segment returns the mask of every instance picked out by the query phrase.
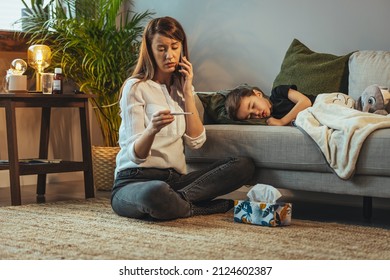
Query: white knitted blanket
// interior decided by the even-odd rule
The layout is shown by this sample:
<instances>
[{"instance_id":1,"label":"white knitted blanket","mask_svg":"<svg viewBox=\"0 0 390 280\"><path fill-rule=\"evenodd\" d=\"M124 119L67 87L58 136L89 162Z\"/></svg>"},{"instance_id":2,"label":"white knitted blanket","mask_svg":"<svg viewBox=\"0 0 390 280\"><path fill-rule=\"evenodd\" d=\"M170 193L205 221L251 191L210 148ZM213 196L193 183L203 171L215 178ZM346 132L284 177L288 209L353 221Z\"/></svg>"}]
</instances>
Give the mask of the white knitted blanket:
<instances>
[{"instance_id":1,"label":"white knitted blanket","mask_svg":"<svg viewBox=\"0 0 390 280\"><path fill-rule=\"evenodd\" d=\"M313 106L306 109L298 114L295 122L296 126L305 131L318 145L329 165L340 178L345 179L349 179L354 173L357 160L362 146L366 138L375 130L390 127L390 115L385 116L371 113L366 113L353 109L355 102L351 97L342 93L331 93L327 94L322 94L318 95Z\"/></svg>"}]
</instances>

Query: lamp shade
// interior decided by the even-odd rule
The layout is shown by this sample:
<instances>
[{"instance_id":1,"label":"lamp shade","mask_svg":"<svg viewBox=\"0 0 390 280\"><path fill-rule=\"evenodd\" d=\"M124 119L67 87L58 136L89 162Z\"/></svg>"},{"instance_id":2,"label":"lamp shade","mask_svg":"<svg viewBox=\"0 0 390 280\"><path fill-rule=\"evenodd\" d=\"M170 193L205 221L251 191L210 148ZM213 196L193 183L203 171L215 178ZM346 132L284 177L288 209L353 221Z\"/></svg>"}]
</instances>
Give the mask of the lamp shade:
<instances>
[{"instance_id":1,"label":"lamp shade","mask_svg":"<svg viewBox=\"0 0 390 280\"><path fill-rule=\"evenodd\" d=\"M41 73L43 73L44 69L50 65L51 61L51 51L49 47L45 45L33 45L28 48L28 64L33 68L36 70L36 91L42 91L41 82Z\"/></svg>"}]
</instances>

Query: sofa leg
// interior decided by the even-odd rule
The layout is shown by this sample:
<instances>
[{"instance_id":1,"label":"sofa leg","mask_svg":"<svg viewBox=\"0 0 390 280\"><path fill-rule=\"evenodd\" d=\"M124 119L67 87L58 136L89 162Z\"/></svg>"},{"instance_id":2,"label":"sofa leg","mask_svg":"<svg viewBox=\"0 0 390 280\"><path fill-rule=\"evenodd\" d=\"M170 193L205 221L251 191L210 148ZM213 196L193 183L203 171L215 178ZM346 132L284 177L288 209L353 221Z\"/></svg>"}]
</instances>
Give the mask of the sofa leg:
<instances>
[{"instance_id":1,"label":"sofa leg","mask_svg":"<svg viewBox=\"0 0 390 280\"><path fill-rule=\"evenodd\" d=\"M363 199L363 216L366 221L369 222L371 221L372 213L372 197L364 196Z\"/></svg>"}]
</instances>

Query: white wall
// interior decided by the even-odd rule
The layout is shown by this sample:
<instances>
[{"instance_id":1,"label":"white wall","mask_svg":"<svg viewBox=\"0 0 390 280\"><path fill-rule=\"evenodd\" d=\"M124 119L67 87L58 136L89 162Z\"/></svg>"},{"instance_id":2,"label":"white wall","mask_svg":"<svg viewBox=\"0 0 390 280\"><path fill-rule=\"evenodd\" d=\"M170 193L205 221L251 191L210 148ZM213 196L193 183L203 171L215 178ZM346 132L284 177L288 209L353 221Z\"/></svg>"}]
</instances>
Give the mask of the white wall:
<instances>
[{"instance_id":1,"label":"white wall","mask_svg":"<svg viewBox=\"0 0 390 280\"><path fill-rule=\"evenodd\" d=\"M194 86L197 91L206 91L230 88L244 82L250 84L259 86L268 93L271 89L273 81L278 73L285 53L294 37L315 51L341 55L356 50L372 49L377 50L390 50L389 24L390 20L390 1L386 0L275 0L157 0L134 0L135 11L143 12L147 9L156 13L153 17L170 15L180 21L185 29L188 36L191 59L195 72Z\"/></svg>"}]
</instances>

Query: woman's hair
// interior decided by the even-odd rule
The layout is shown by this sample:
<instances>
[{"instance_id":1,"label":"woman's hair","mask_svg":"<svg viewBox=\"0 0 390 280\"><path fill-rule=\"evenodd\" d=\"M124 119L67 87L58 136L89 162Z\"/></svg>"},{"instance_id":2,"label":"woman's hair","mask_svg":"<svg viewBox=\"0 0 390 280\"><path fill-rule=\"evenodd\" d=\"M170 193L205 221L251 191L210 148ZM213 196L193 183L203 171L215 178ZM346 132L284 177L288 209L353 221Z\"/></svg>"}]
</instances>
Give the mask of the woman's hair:
<instances>
[{"instance_id":1,"label":"woman's hair","mask_svg":"<svg viewBox=\"0 0 390 280\"><path fill-rule=\"evenodd\" d=\"M186 35L183 28L179 22L175 19L171 17L160 17L150 21L144 30L140 50L138 61L136 66L131 77L135 77L144 80L152 79L155 74L155 70L157 66L151 47L153 38L157 34L179 41L182 45L182 50L183 56L189 58Z\"/></svg>"},{"instance_id":2,"label":"woman's hair","mask_svg":"<svg viewBox=\"0 0 390 280\"><path fill-rule=\"evenodd\" d=\"M241 103L242 97L248 97L254 94L254 90L260 91L263 97L268 99L269 101L269 97L263 93L263 92L260 88L256 87L245 87L243 88L237 88L231 91L227 96L225 102L225 108L230 119L234 120L238 120L237 115L238 108L240 107Z\"/></svg>"}]
</instances>

